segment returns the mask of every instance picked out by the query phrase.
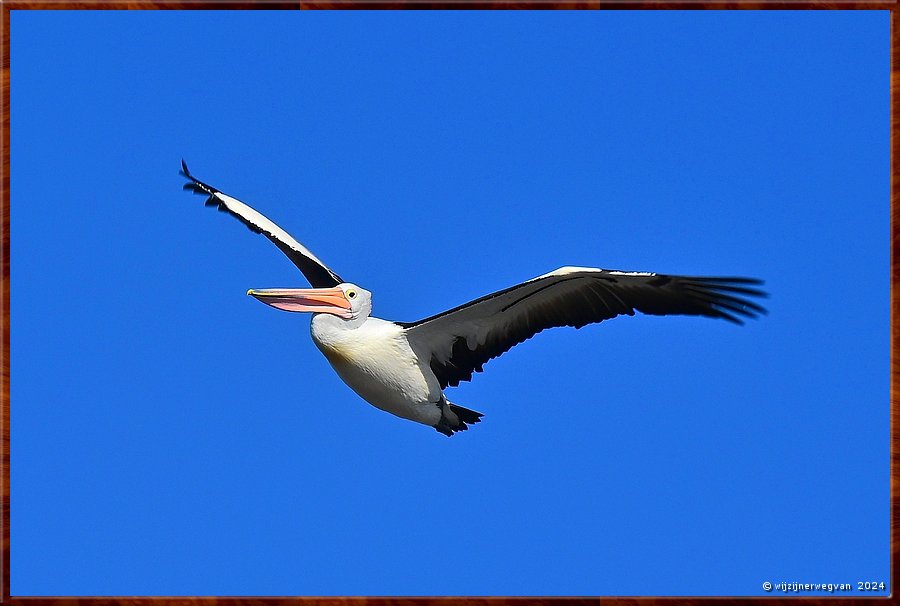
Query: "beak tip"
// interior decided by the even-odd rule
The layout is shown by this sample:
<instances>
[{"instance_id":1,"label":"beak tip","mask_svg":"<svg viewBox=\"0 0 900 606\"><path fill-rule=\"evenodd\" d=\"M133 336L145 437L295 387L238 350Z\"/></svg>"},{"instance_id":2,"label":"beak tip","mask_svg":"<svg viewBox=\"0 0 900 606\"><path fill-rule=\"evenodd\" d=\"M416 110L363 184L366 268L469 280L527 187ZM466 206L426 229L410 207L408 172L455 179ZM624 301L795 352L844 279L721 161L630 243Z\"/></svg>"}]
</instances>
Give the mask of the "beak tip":
<instances>
[{"instance_id":1,"label":"beak tip","mask_svg":"<svg viewBox=\"0 0 900 606\"><path fill-rule=\"evenodd\" d=\"M254 293L254 290L252 289L248 289L246 293L247 295L251 295L251 297Z\"/></svg>"}]
</instances>

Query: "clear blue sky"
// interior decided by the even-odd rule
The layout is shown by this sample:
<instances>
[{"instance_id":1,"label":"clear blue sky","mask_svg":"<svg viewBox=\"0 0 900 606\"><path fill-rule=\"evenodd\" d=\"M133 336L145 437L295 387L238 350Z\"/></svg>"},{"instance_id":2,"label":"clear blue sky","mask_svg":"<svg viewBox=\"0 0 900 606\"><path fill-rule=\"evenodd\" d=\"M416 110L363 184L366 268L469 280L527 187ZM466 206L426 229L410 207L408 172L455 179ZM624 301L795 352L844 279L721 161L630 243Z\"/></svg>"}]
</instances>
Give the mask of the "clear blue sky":
<instances>
[{"instance_id":1,"label":"clear blue sky","mask_svg":"<svg viewBox=\"0 0 900 606\"><path fill-rule=\"evenodd\" d=\"M889 580L888 358L888 12L431 12L12 12L12 593L26 594L575 595L760 595L763 582L852 582ZM180 158L200 177L270 216L348 279L373 291L376 316L411 321L568 264L701 275L746 275L766 279L770 316L741 327L710 319L638 317L545 332L487 365L474 381L451 391L452 400L485 413L484 423L453 438L375 410L343 385L308 338L308 317L275 311L244 295L250 287L305 286L303 278L272 244L181 189Z\"/></svg>"}]
</instances>

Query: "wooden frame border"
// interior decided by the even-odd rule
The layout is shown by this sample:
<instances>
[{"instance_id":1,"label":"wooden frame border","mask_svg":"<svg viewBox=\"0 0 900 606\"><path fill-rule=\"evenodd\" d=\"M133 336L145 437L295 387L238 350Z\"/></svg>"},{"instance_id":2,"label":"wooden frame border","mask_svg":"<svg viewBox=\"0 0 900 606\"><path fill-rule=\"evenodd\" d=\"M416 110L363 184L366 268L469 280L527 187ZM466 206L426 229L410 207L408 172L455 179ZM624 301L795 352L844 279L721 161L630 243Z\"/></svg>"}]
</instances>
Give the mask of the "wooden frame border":
<instances>
[{"instance_id":1,"label":"wooden frame border","mask_svg":"<svg viewBox=\"0 0 900 606\"><path fill-rule=\"evenodd\" d=\"M900 56L900 0L676 0L598 0L576 1L528 0L395 0L310 0L289 2L284 0L122 0L118 2L107 0L0 0L0 129L2 133L2 171L0 177L0 297L2 303L0 378L0 557L0 602L31 606L240 606L445 606L452 603L470 606L566 606L588 603L622 606L669 606L675 603L694 605L731 604L759 606L785 601L846 606L889 601L889 596L855 597L813 597L685 598L473 597L152 597L10 597L10 309L9 290L10 266L10 10L90 9L95 10L295 9L548 9L769 10L890 10L890 154L891 158L890 295L891 324L890 431L891 506L890 510L891 586L896 590L898 577L894 566L900 545L897 502L900 497L900 434L897 423L900 367L896 352L900 337L897 319L900 312L900 295L895 287L900 279L898 252L898 232L900 228Z\"/></svg>"}]
</instances>

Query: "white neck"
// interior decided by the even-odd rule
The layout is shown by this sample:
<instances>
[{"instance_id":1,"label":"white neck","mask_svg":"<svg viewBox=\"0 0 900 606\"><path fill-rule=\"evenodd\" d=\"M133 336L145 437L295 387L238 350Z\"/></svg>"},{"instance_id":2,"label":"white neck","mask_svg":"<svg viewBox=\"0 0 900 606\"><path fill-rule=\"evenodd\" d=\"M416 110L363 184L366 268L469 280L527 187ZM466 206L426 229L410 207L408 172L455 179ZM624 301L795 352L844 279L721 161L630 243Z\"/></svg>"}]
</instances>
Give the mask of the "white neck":
<instances>
[{"instance_id":1,"label":"white neck","mask_svg":"<svg viewBox=\"0 0 900 606\"><path fill-rule=\"evenodd\" d=\"M361 314L355 318L349 319L340 318L332 314L324 313L316 313L312 315L311 326L312 330L318 332L326 332L331 333L351 331L363 325L368 317Z\"/></svg>"}]
</instances>

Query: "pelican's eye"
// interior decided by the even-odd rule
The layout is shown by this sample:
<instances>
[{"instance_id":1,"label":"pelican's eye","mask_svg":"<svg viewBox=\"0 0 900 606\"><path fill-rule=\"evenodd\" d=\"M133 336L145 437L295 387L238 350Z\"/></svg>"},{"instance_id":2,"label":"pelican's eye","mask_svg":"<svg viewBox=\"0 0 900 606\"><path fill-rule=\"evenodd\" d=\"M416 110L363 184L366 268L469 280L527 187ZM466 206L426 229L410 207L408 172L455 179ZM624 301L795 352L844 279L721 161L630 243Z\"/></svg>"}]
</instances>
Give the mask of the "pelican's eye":
<instances>
[{"instance_id":1,"label":"pelican's eye","mask_svg":"<svg viewBox=\"0 0 900 606\"><path fill-rule=\"evenodd\" d=\"M347 297L351 299L354 299L357 295L356 291L352 290L348 290L350 291L347 291Z\"/></svg>"}]
</instances>

